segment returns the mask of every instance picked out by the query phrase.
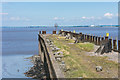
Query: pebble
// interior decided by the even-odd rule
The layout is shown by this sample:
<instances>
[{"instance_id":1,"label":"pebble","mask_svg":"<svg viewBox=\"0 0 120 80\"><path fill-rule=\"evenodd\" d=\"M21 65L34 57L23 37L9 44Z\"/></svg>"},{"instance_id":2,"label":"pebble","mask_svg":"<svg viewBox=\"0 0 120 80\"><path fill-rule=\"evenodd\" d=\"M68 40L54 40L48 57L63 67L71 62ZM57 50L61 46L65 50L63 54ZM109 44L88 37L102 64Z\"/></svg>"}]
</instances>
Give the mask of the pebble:
<instances>
[{"instance_id":1,"label":"pebble","mask_svg":"<svg viewBox=\"0 0 120 80\"><path fill-rule=\"evenodd\" d=\"M56 62L57 61L61 62L63 60L60 58L56 58Z\"/></svg>"}]
</instances>

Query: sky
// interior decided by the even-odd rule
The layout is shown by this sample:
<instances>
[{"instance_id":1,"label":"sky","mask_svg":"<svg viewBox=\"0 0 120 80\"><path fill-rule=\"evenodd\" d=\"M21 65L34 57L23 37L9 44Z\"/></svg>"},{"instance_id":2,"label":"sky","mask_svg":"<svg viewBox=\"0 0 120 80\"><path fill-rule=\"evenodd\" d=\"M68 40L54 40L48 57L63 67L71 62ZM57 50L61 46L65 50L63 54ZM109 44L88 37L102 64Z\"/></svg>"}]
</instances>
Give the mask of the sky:
<instances>
[{"instance_id":1,"label":"sky","mask_svg":"<svg viewBox=\"0 0 120 80\"><path fill-rule=\"evenodd\" d=\"M118 3L116 2L3 2L2 5L2 11L0 14L1 16L2 14L2 26L30 26L34 25L47 26L54 26L55 22L56 23L61 26L69 26L74 25L72 26L89 25L117 25L118 23Z\"/></svg>"}]
</instances>

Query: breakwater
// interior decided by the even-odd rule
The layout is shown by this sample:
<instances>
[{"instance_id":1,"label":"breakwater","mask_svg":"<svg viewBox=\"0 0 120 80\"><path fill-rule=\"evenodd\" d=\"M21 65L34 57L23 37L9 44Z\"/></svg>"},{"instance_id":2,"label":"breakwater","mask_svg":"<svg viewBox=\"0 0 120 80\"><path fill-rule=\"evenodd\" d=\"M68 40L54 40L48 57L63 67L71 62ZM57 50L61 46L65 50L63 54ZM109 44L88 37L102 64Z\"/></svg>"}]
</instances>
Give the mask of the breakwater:
<instances>
[{"instance_id":1,"label":"breakwater","mask_svg":"<svg viewBox=\"0 0 120 80\"><path fill-rule=\"evenodd\" d=\"M101 45L105 45L106 47L105 46L105 51L101 53L107 52L111 52L112 50L116 52L120 52L120 40L110 38L107 36L102 36L104 37L99 36L95 36L94 34L94 36L89 34L83 34L80 32L81 33L77 33L69 31L61 31L60 29L59 34L62 34L60 35L65 36L69 38L67 39L72 39L74 37L75 38L77 43L80 42L87 42L94 43L96 45L100 45L102 47ZM39 31L39 34L46 34L46 31ZM56 34L56 31L51 32L54 34Z\"/></svg>"},{"instance_id":2,"label":"breakwater","mask_svg":"<svg viewBox=\"0 0 120 80\"><path fill-rule=\"evenodd\" d=\"M59 78L64 78L64 76L61 71L58 64L55 59L53 55L52 51L49 45L46 40L45 36L41 35L43 34L38 34L39 48L39 55L41 58L42 63L43 63L46 75L47 78L52 79L58 79L59 80Z\"/></svg>"},{"instance_id":3,"label":"breakwater","mask_svg":"<svg viewBox=\"0 0 120 80\"><path fill-rule=\"evenodd\" d=\"M94 72L96 65L92 65L93 64L97 64L98 66L102 66L104 70L102 72L106 71L105 72L106 75L108 69L106 69L110 66L109 65L105 65L107 60L103 59L105 57L96 57L94 56L94 55L98 54L97 53L98 52L94 53L100 45L99 44L97 48L95 43L95 45L92 43L87 42L89 41L85 41L82 35L81 36L79 35L73 35L70 33L65 34L64 31L59 31L59 34L56 35L52 34L44 34L44 33L40 35L43 35L46 39L48 43L49 41L49 44L52 49L53 53L52 57L56 58L56 61L61 64L64 60L64 62L66 69L67 70L63 71L65 75L65 79L66 78L70 77L73 78L73 76L78 77L87 77L83 75L82 76L82 71L83 71L87 72L84 74L87 75L88 78L89 73L88 75L87 73L91 72L86 69L89 69L88 66L85 70L84 67L82 68L79 67L82 67L81 64L84 66L90 65L91 64L92 67L90 69L93 68L92 72L93 70ZM110 51L110 49L106 47L108 47L109 46L108 41L104 40L102 44L104 43L102 51L106 52L103 50L107 49L106 50ZM90 50L86 50L90 47L92 47L93 45L93 48L91 48L91 51L93 51L93 53L91 52L89 53ZM107 55L111 55L109 54L114 55L112 54L115 53L117 57L117 53L114 52L110 52L112 53L108 54L104 53ZM85 64L86 62L84 64L84 61L87 61L87 64ZM73 75L72 73L73 72L77 75ZM99 72L95 72L98 74L99 74ZM74 69L76 69L75 73L74 70ZM75 33L71 32L74 34L77 34ZM87 45L90 44L91 46ZM59 49L56 51L54 50ZM94 62L91 61L95 60ZM109 74L107 75L106 76L110 75ZM63 53L63 58L62 56ZM90 60L91 62L89 63ZM88 56L89 54L90 56ZM93 56L95 57L93 57L91 56ZM117 58L116 56L115 58ZM79 75L80 73L81 75ZM99 49L98 50L99 52ZM98 56L100 55L97 55ZM78 65L79 64L81 65ZM110 69L111 71L111 68Z\"/></svg>"},{"instance_id":4,"label":"breakwater","mask_svg":"<svg viewBox=\"0 0 120 80\"><path fill-rule=\"evenodd\" d=\"M57 62L57 61L61 61L60 58L56 58L55 54L59 54L58 53L54 53L54 49L50 47L53 46L49 44L52 43L48 40L47 36L51 35L50 34L46 34L46 31L39 31L38 37L39 45L39 55L33 58L35 58L34 62L35 60L35 66L33 66L33 69L31 71L35 70L37 72L36 76L37 75L37 77L35 76L32 77L37 78L41 78L39 77L38 77L41 70L38 69L42 66L40 65L42 65L44 69L44 71L45 77L42 78L53 79L57 79L59 80L60 78L64 78L63 72L62 71L58 63ZM60 29L59 34L59 36L64 36L66 40L67 39L70 39L74 40L74 43L80 43L87 42L94 43L96 45L100 46L95 53L101 53L99 54L108 53L112 51L112 50L115 51L120 52L117 50L112 49L112 40L107 37L108 36L103 37L99 37L90 35L82 34L83 33L78 33L67 31L61 31ZM52 34L56 34L56 31L53 31Z\"/></svg>"}]
</instances>

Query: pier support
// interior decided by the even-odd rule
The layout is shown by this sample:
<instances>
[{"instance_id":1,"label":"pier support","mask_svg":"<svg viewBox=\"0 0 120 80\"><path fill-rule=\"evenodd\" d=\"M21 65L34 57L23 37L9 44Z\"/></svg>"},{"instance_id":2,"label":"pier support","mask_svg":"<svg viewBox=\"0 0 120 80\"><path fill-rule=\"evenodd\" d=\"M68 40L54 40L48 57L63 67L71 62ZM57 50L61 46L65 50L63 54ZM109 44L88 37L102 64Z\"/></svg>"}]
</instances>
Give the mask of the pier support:
<instances>
[{"instance_id":1,"label":"pier support","mask_svg":"<svg viewBox=\"0 0 120 80\"><path fill-rule=\"evenodd\" d=\"M117 41L115 40L113 40L113 50L116 51L117 49Z\"/></svg>"},{"instance_id":2,"label":"pier support","mask_svg":"<svg viewBox=\"0 0 120 80\"><path fill-rule=\"evenodd\" d=\"M118 40L118 50L120 54L120 40Z\"/></svg>"},{"instance_id":3,"label":"pier support","mask_svg":"<svg viewBox=\"0 0 120 80\"><path fill-rule=\"evenodd\" d=\"M53 31L53 34L56 34L56 31Z\"/></svg>"}]
</instances>

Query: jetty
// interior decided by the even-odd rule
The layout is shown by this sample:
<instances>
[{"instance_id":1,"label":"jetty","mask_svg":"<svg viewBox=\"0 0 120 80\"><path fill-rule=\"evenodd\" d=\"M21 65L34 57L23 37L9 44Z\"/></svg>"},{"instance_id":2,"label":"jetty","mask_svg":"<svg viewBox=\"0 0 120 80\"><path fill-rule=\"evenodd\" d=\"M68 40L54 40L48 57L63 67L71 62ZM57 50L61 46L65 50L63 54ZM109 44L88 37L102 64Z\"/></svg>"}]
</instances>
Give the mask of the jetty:
<instances>
[{"instance_id":1,"label":"jetty","mask_svg":"<svg viewBox=\"0 0 120 80\"><path fill-rule=\"evenodd\" d=\"M116 40L109 39L109 37L107 36L103 37L90 35L79 33L77 33L69 31L64 31L60 30L58 34L57 33L56 31L51 32L54 34L46 34L46 31L39 31L38 37L39 45L39 54L38 56L34 56L34 61L39 61L42 63L46 77L44 78L54 79L58 80L62 78L62 79L71 78L112 78L117 79L118 77L118 54L120 51L120 42L118 39L118 45ZM38 78L40 77L35 77ZM116 47L118 46L118 48Z\"/></svg>"}]
</instances>

